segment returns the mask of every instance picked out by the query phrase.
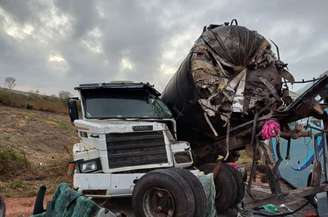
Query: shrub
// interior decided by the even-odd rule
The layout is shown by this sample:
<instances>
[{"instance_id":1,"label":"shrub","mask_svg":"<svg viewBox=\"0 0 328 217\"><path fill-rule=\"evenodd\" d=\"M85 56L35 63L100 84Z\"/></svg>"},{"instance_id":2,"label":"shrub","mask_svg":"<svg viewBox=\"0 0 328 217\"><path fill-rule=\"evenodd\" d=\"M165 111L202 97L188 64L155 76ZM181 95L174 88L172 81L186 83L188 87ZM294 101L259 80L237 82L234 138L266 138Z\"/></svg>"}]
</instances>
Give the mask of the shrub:
<instances>
[{"instance_id":1,"label":"shrub","mask_svg":"<svg viewBox=\"0 0 328 217\"><path fill-rule=\"evenodd\" d=\"M11 182L10 181L9 187L13 189L20 189L24 187L25 186L23 182L20 180L15 180Z\"/></svg>"},{"instance_id":2,"label":"shrub","mask_svg":"<svg viewBox=\"0 0 328 217\"><path fill-rule=\"evenodd\" d=\"M57 97L41 95L33 93L29 93L20 91L6 89L4 88L0 88L0 104L13 107L31 109L49 112L60 113L67 113L67 108L65 102L61 99Z\"/></svg>"},{"instance_id":3,"label":"shrub","mask_svg":"<svg viewBox=\"0 0 328 217\"><path fill-rule=\"evenodd\" d=\"M11 148L0 148L0 178L4 178L9 177L16 175L23 170L27 168L29 164L27 160L25 159L24 154Z\"/></svg>"}]
</instances>

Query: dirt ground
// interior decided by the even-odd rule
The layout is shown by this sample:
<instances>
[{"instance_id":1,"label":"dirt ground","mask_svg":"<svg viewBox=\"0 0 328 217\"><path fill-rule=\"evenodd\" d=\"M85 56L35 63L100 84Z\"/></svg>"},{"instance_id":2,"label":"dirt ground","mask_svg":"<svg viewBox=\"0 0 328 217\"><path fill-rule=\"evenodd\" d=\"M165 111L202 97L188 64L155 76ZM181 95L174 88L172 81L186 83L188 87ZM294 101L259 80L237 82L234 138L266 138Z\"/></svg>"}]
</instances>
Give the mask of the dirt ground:
<instances>
[{"instance_id":1,"label":"dirt ground","mask_svg":"<svg viewBox=\"0 0 328 217\"><path fill-rule=\"evenodd\" d=\"M76 140L76 136L75 131L69 120L68 116L54 113L8 107L0 105L0 147L9 147L14 148L23 152L28 160L33 163L45 166L64 158L70 158L71 147Z\"/></svg>"},{"instance_id":2,"label":"dirt ground","mask_svg":"<svg viewBox=\"0 0 328 217\"><path fill-rule=\"evenodd\" d=\"M35 197L24 197L20 198L7 198L5 199L7 212L6 213L6 217L28 217L32 215L35 199ZM51 195L47 195L45 199L45 202L50 200L51 199Z\"/></svg>"},{"instance_id":3,"label":"dirt ground","mask_svg":"<svg viewBox=\"0 0 328 217\"><path fill-rule=\"evenodd\" d=\"M16 168L15 173L4 174L0 174L0 194L5 197L7 208L7 216L12 217L23 217L31 215L34 204L35 196L38 190L41 185L46 185L50 194L54 191L58 183L63 182L71 183L71 177L66 177L66 167L71 158L71 150L72 146L77 140L74 128L71 124L67 115L11 107L0 105L0 149L9 148L15 152L23 154L29 164L24 168ZM51 195L48 195L45 200L50 200Z\"/></svg>"},{"instance_id":4,"label":"dirt ground","mask_svg":"<svg viewBox=\"0 0 328 217\"><path fill-rule=\"evenodd\" d=\"M25 197L34 196L40 185L46 185L50 192L54 191L57 184L61 182L70 182L71 178L65 177L67 169L67 164L71 158L71 152L73 144L77 141L76 133L67 115L58 114L33 110L9 107L0 105L0 150L9 149L16 153L23 155L27 165L0 174L0 194L11 197Z\"/></svg>"},{"instance_id":5,"label":"dirt ground","mask_svg":"<svg viewBox=\"0 0 328 217\"><path fill-rule=\"evenodd\" d=\"M23 197L21 198L5 198L6 203L7 207L7 217L29 217L33 210L34 205L35 197ZM129 217L134 217L133 212L131 208L131 200L128 198L119 198L121 199L109 200L101 200L95 201L102 206L110 209L112 212L117 213L123 212L125 214ZM257 181L253 187L253 192L259 200L260 197L266 198L270 195L270 191L267 184L262 183ZM291 216L294 217L300 217L305 216L305 214L315 213L314 209L311 205L307 205L305 208ZM287 202L286 204L289 208L294 209L304 203L306 201L303 199L299 199L299 201L296 200ZM252 200L246 195L244 200L246 208L252 204ZM45 199L45 208L47 201L51 200L52 195L48 194ZM288 191L287 186L283 184L284 191ZM224 215L220 215L220 217L229 217ZM282 210L285 212L288 210Z\"/></svg>"}]
</instances>

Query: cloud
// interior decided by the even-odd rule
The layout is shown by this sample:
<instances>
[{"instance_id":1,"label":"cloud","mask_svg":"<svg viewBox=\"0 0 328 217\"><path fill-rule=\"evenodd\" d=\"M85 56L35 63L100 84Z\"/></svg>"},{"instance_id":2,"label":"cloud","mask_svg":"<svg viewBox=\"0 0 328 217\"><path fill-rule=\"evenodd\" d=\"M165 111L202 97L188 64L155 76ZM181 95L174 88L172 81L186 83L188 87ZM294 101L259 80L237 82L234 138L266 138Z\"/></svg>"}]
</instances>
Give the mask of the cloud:
<instances>
[{"instance_id":1,"label":"cloud","mask_svg":"<svg viewBox=\"0 0 328 217\"><path fill-rule=\"evenodd\" d=\"M311 78L318 75L328 68L328 63L325 59L328 55L328 46L326 41L328 37L326 9L328 5L328 1L286 0L266 1L258 0L214 1L206 0L202 1L146 0L133 1L107 0L55 0L51 1L35 0L16 1L8 0L1 0L0 5L0 80L7 76L14 76L17 80L17 87L28 87L38 89L45 93L55 94L60 90L72 90L78 83L89 82L105 82L113 80L126 80L143 81L154 83L157 88L162 90L167 82L178 67L201 32L203 27L211 23L222 23L236 17L240 24L257 31L267 38L275 41L279 46L282 60L289 63L289 67L297 79L306 78Z\"/></svg>"}]
</instances>

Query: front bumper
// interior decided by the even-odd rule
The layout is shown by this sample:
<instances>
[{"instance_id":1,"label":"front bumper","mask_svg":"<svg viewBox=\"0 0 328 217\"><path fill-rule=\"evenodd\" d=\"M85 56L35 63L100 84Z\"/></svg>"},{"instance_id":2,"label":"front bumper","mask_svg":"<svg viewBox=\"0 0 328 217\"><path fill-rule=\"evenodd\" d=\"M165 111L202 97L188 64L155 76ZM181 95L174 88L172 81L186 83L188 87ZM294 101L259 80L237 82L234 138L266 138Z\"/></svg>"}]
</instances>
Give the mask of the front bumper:
<instances>
[{"instance_id":1,"label":"front bumper","mask_svg":"<svg viewBox=\"0 0 328 217\"><path fill-rule=\"evenodd\" d=\"M98 197L104 197L108 198L115 197L123 197L132 196L132 194L135 184L145 173L131 173L121 174L99 173L75 173L73 179L73 186L83 193L84 190L89 192L94 190L100 192L105 192L102 194L92 195L85 193L87 196ZM190 170L194 175L198 177L205 174L198 170Z\"/></svg>"},{"instance_id":2,"label":"front bumper","mask_svg":"<svg viewBox=\"0 0 328 217\"><path fill-rule=\"evenodd\" d=\"M94 195L92 196L105 197L118 197L131 196L133 191L134 186L137 180L141 178L145 174L143 173L117 174L92 173L87 174L79 173L75 173L73 179L73 186L82 192L86 190L90 191L91 190L104 190L105 194L103 195Z\"/></svg>"}]
</instances>

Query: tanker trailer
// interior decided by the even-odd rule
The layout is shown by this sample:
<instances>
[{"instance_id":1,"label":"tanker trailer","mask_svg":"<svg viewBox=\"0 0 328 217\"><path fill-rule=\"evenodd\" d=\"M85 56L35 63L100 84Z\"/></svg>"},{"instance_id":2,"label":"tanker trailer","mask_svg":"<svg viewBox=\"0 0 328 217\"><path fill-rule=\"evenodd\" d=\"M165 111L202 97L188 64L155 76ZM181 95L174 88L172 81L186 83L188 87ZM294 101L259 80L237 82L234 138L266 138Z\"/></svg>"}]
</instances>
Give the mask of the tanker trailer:
<instances>
[{"instance_id":1,"label":"tanker trailer","mask_svg":"<svg viewBox=\"0 0 328 217\"><path fill-rule=\"evenodd\" d=\"M195 43L177 71L169 81L162 94L162 99L171 110L177 122L177 135L179 140L185 140L191 143L196 165L217 161L219 154L226 159L236 150L244 149L246 145L251 143L252 123L254 118L268 117L274 112L283 110L290 101L287 85L283 84L287 82L293 82L294 78L289 72L286 64L280 60L278 48L277 56L272 52L270 43L260 34L245 27L238 25L236 20L222 25L210 25L204 28L202 33Z\"/></svg>"}]
</instances>

